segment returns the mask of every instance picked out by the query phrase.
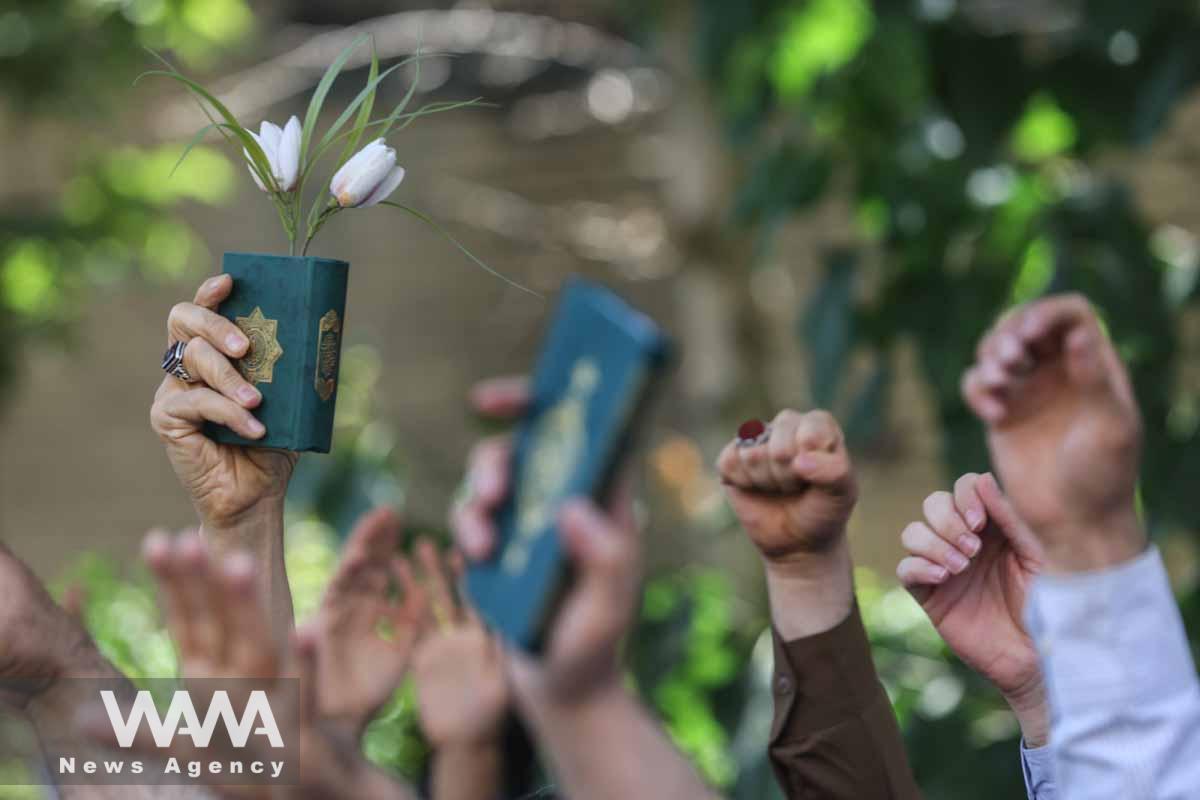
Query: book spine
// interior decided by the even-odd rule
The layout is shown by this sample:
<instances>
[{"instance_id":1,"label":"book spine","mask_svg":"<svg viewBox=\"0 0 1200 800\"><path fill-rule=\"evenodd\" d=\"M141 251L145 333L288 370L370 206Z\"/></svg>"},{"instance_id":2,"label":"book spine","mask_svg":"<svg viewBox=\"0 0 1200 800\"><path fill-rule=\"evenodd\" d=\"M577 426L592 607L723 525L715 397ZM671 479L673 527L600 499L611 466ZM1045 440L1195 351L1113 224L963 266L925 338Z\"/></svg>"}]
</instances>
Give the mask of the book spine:
<instances>
[{"instance_id":1,"label":"book spine","mask_svg":"<svg viewBox=\"0 0 1200 800\"><path fill-rule=\"evenodd\" d=\"M305 286L303 301L303 319L305 327L301 339L303 350L301 357L296 360L297 373L294 383L295 398L293 404L293 432L294 436L293 449L304 451L312 447L315 434L315 420L311 401L312 397L310 375L311 360L315 342L316 296L320 290L314 276L317 266L312 258L304 260Z\"/></svg>"}]
</instances>

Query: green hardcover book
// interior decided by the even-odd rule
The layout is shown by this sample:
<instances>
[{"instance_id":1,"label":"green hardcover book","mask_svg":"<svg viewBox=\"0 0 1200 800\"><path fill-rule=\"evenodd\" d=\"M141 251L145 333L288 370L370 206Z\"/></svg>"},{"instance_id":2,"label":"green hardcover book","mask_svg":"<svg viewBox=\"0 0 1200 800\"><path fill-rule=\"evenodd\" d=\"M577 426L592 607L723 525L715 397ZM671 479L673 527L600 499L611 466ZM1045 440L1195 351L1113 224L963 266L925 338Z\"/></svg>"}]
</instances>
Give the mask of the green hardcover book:
<instances>
[{"instance_id":1,"label":"green hardcover book","mask_svg":"<svg viewBox=\"0 0 1200 800\"><path fill-rule=\"evenodd\" d=\"M206 435L218 442L248 446L328 453L331 445L349 267L344 261L323 258L237 253L225 253L222 270L233 277L233 291L217 311L235 323L251 339L250 351L235 363L242 375L262 393L263 401L254 413L267 429L261 440L247 440L221 425L207 424Z\"/></svg>"}]
</instances>

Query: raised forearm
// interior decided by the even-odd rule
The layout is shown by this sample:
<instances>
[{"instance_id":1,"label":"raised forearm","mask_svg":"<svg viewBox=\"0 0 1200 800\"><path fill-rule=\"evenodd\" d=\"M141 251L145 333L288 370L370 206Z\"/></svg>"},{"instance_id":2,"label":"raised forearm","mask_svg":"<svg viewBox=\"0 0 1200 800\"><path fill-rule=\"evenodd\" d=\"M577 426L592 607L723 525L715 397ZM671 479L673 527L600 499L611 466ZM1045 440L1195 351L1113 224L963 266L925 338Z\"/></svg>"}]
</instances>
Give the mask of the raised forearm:
<instances>
[{"instance_id":1,"label":"raised forearm","mask_svg":"<svg viewBox=\"0 0 1200 800\"><path fill-rule=\"evenodd\" d=\"M1047 572L1053 574L1091 572L1111 568L1131 562L1144 552L1148 545L1148 536L1134 506L1131 504L1095 521L1066 525L1050 530L1038 531L1046 552Z\"/></svg>"},{"instance_id":2,"label":"raised forearm","mask_svg":"<svg viewBox=\"0 0 1200 800\"><path fill-rule=\"evenodd\" d=\"M716 797L687 760L674 746L662 728L635 697L616 679L590 694L586 700L573 704L551 701L535 692L518 691L518 706L552 760L564 796L577 800L624 800L631 797L644 797L659 800L701 800Z\"/></svg>"},{"instance_id":3,"label":"raised forearm","mask_svg":"<svg viewBox=\"0 0 1200 800\"><path fill-rule=\"evenodd\" d=\"M799 554L787 560L765 561L765 568L772 622L779 635L786 641L807 637L832 629L848 617L854 601L852 563L844 536L826 552Z\"/></svg>"},{"instance_id":4,"label":"raised forearm","mask_svg":"<svg viewBox=\"0 0 1200 800\"><path fill-rule=\"evenodd\" d=\"M200 532L213 548L218 557L230 552L246 552L253 558L257 567L260 596L265 598L271 613L272 625L278 642L284 642L293 625L294 615L291 595L286 572L283 543L284 527L284 502L282 498L270 498L233 519L216 522L204 521Z\"/></svg>"},{"instance_id":5,"label":"raised forearm","mask_svg":"<svg viewBox=\"0 0 1200 800\"><path fill-rule=\"evenodd\" d=\"M435 750L432 774L432 800L486 800L500 796L502 792L503 774L502 753L500 743L496 741L445 747Z\"/></svg>"}]
</instances>

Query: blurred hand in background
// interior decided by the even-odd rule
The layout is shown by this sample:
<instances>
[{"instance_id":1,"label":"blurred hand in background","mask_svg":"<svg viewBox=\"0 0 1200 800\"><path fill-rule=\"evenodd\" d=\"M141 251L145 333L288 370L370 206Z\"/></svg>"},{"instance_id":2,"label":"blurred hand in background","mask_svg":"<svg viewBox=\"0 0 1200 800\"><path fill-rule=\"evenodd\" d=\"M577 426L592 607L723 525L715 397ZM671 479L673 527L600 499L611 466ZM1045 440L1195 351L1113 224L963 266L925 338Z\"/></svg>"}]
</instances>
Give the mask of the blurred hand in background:
<instances>
[{"instance_id":1,"label":"blurred hand in background","mask_svg":"<svg viewBox=\"0 0 1200 800\"><path fill-rule=\"evenodd\" d=\"M502 791L503 769L503 729L510 702L502 647L489 633L473 610L456 595L451 581L462 574L462 560L453 553L444 560L430 541L424 540L417 544L422 580L428 585L432 603L432 622L418 644L412 661L420 726L433 748L432 791L434 800L469 800L498 796Z\"/></svg>"},{"instance_id":2,"label":"blurred hand in background","mask_svg":"<svg viewBox=\"0 0 1200 800\"><path fill-rule=\"evenodd\" d=\"M350 738L357 740L370 720L397 690L408 670L416 641L427 623L427 594L415 581L409 561L399 553L400 519L391 509L379 508L367 513L358 522L345 543L337 570L326 588L318 611L303 627L316 644L319 667L317 690L320 713Z\"/></svg>"},{"instance_id":3,"label":"blurred hand in background","mask_svg":"<svg viewBox=\"0 0 1200 800\"><path fill-rule=\"evenodd\" d=\"M1140 416L1124 366L1086 298L1061 294L1022 306L1001 319L979 344L976 363L963 376L963 392L969 406L986 424L993 463L1017 511L1044 544L1050 570L1095 568L1129 559L1145 548L1146 539L1134 505L1141 446Z\"/></svg>"},{"instance_id":4,"label":"blurred hand in background","mask_svg":"<svg viewBox=\"0 0 1200 800\"><path fill-rule=\"evenodd\" d=\"M559 531L574 568L574 575L550 624L544 651L538 658L510 649L505 651L506 668L516 706L548 754L566 795L576 800L642 797L688 800L715 796L623 682L620 661L621 642L632 627L639 601L642 543L633 511L632 484L626 473L603 508L584 498L566 501L558 513ZM494 551L496 535L493 516L512 487L510 439L503 437L484 441L472 452L468 467L468 491L451 515L455 539L470 558L480 558ZM522 379L504 378L478 384L471 394L474 407L483 415L501 419L518 417L529 403L529 389Z\"/></svg>"}]
</instances>

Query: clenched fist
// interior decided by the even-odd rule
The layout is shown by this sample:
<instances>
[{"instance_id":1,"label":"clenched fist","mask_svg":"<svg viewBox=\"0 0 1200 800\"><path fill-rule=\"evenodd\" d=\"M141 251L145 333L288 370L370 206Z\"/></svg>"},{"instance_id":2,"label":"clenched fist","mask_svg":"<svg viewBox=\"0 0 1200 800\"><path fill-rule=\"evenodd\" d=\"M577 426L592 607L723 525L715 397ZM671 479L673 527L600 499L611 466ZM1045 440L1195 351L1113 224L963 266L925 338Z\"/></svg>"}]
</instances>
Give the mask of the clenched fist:
<instances>
[{"instance_id":1,"label":"clenched fist","mask_svg":"<svg viewBox=\"0 0 1200 800\"><path fill-rule=\"evenodd\" d=\"M784 409L770 424L764 441L753 443L734 438L720 454L717 464L729 501L750 538L768 562L784 562L797 556L825 551L841 539L857 496L855 480L840 427L830 414L820 410L804 413Z\"/></svg>"}]
</instances>

